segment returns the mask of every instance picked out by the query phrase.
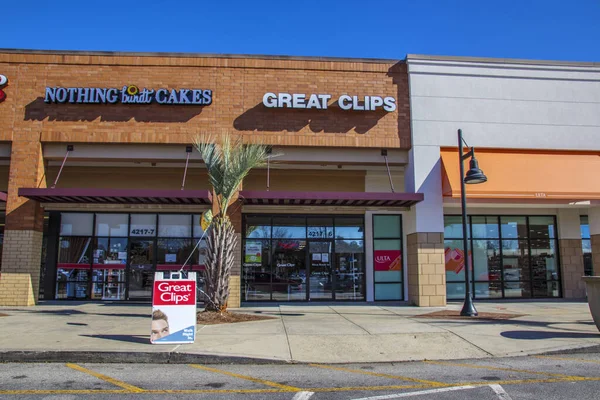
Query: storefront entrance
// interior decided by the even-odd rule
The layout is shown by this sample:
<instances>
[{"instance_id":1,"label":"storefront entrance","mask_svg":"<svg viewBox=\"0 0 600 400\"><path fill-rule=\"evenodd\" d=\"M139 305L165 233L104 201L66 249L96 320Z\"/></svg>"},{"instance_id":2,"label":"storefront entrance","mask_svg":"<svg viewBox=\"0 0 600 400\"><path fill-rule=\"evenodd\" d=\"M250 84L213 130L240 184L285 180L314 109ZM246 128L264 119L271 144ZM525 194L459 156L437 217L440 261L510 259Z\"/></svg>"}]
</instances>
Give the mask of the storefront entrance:
<instances>
[{"instance_id":1,"label":"storefront entrance","mask_svg":"<svg viewBox=\"0 0 600 400\"><path fill-rule=\"evenodd\" d=\"M141 300L150 299L152 295L152 284L154 279L155 265L154 248L155 250L155 240L147 240L133 239L131 241L129 254L130 258L128 272L128 280L129 284L128 291L128 298L131 300Z\"/></svg>"},{"instance_id":2,"label":"storefront entrance","mask_svg":"<svg viewBox=\"0 0 600 400\"><path fill-rule=\"evenodd\" d=\"M364 286L364 221L362 217L273 216L245 216L245 228L243 276L243 301L319 301L348 300L359 301L365 299Z\"/></svg>"}]
</instances>

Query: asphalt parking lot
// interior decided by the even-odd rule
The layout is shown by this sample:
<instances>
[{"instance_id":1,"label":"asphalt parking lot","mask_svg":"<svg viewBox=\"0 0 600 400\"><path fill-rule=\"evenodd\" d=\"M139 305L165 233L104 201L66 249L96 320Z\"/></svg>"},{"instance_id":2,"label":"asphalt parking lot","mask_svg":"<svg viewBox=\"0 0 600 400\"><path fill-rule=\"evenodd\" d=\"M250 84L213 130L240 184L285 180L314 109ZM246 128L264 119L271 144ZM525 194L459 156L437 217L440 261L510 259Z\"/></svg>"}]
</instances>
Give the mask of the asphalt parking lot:
<instances>
[{"instance_id":1,"label":"asphalt parking lot","mask_svg":"<svg viewBox=\"0 0 600 400\"><path fill-rule=\"evenodd\" d=\"M357 399L380 400L408 397L435 399L508 399L531 398L560 399L597 399L600 391L600 353L548 356L536 356L445 361L361 364L222 365L174 364L36 364L14 363L0 364L0 399L117 399L128 398L161 399L165 397L183 399L214 398L233 399L237 398L305 400L310 399Z\"/></svg>"}]
</instances>

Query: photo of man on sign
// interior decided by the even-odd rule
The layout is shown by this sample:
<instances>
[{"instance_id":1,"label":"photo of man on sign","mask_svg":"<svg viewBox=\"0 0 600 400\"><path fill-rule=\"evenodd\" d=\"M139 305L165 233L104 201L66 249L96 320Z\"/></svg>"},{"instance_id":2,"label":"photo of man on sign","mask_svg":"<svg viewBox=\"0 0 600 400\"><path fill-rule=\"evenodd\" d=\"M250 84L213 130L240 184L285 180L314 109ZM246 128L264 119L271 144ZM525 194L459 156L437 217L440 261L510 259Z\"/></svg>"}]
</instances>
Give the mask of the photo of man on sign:
<instances>
[{"instance_id":1,"label":"photo of man on sign","mask_svg":"<svg viewBox=\"0 0 600 400\"><path fill-rule=\"evenodd\" d=\"M153 311L152 315L151 338L151 343L161 338L169 335L169 324L167 315L162 311L157 309Z\"/></svg>"}]
</instances>

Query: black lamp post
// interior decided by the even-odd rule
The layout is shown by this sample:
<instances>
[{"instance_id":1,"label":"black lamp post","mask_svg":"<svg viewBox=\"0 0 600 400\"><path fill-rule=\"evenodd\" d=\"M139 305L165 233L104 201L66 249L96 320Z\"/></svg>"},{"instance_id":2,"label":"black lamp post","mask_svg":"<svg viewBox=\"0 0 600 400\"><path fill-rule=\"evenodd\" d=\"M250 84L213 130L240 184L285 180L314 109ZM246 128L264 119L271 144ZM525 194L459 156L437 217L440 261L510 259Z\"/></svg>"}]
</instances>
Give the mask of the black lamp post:
<instances>
[{"instance_id":1,"label":"black lamp post","mask_svg":"<svg viewBox=\"0 0 600 400\"><path fill-rule=\"evenodd\" d=\"M471 148L467 153L463 154L463 144L467 147L469 147L462 137L462 130L458 129L458 146L460 170L461 188L462 217L464 261L465 275L465 284L466 288L465 295L465 300L460 316L477 316L478 314L474 306L472 298L470 280L467 231L466 195L465 190L465 184L477 184L486 182L487 178L479 168L474 153L474 148ZM469 163L470 168L465 177L463 163L468 157L472 157Z\"/></svg>"}]
</instances>

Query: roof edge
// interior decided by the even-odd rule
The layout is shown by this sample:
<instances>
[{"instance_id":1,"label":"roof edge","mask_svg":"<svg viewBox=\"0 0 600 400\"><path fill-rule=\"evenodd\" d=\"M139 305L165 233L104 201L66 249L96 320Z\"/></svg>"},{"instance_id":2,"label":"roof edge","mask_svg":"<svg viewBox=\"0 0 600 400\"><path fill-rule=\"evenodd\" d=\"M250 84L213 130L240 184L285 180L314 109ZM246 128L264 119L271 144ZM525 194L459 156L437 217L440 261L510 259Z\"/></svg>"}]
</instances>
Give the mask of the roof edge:
<instances>
[{"instance_id":1,"label":"roof edge","mask_svg":"<svg viewBox=\"0 0 600 400\"><path fill-rule=\"evenodd\" d=\"M479 57L465 56L448 56L432 55L408 54L405 60L406 62L415 61L439 61L462 62L497 64L508 64L540 66L560 66L583 67L593 67L600 68L600 62L561 61L547 60L524 59L504 58Z\"/></svg>"},{"instance_id":2,"label":"roof edge","mask_svg":"<svg viewBox=\"0 0 600 400\"><path fill-rule=\"evenodd\" d=\"M46 50L24 49L0 48L0 53L39 55L61 55L84 56L132 57L160 57L183 58L212 58L235 59L254 59L277 60L328 62L376 63L395 64L401 62L406 62L406 59L359 58L337 57L305 56L270 55L254 54L232 54L198 53L166 52L138 52L104 51L66 50Z\"/></svg>"}]
</instances>

